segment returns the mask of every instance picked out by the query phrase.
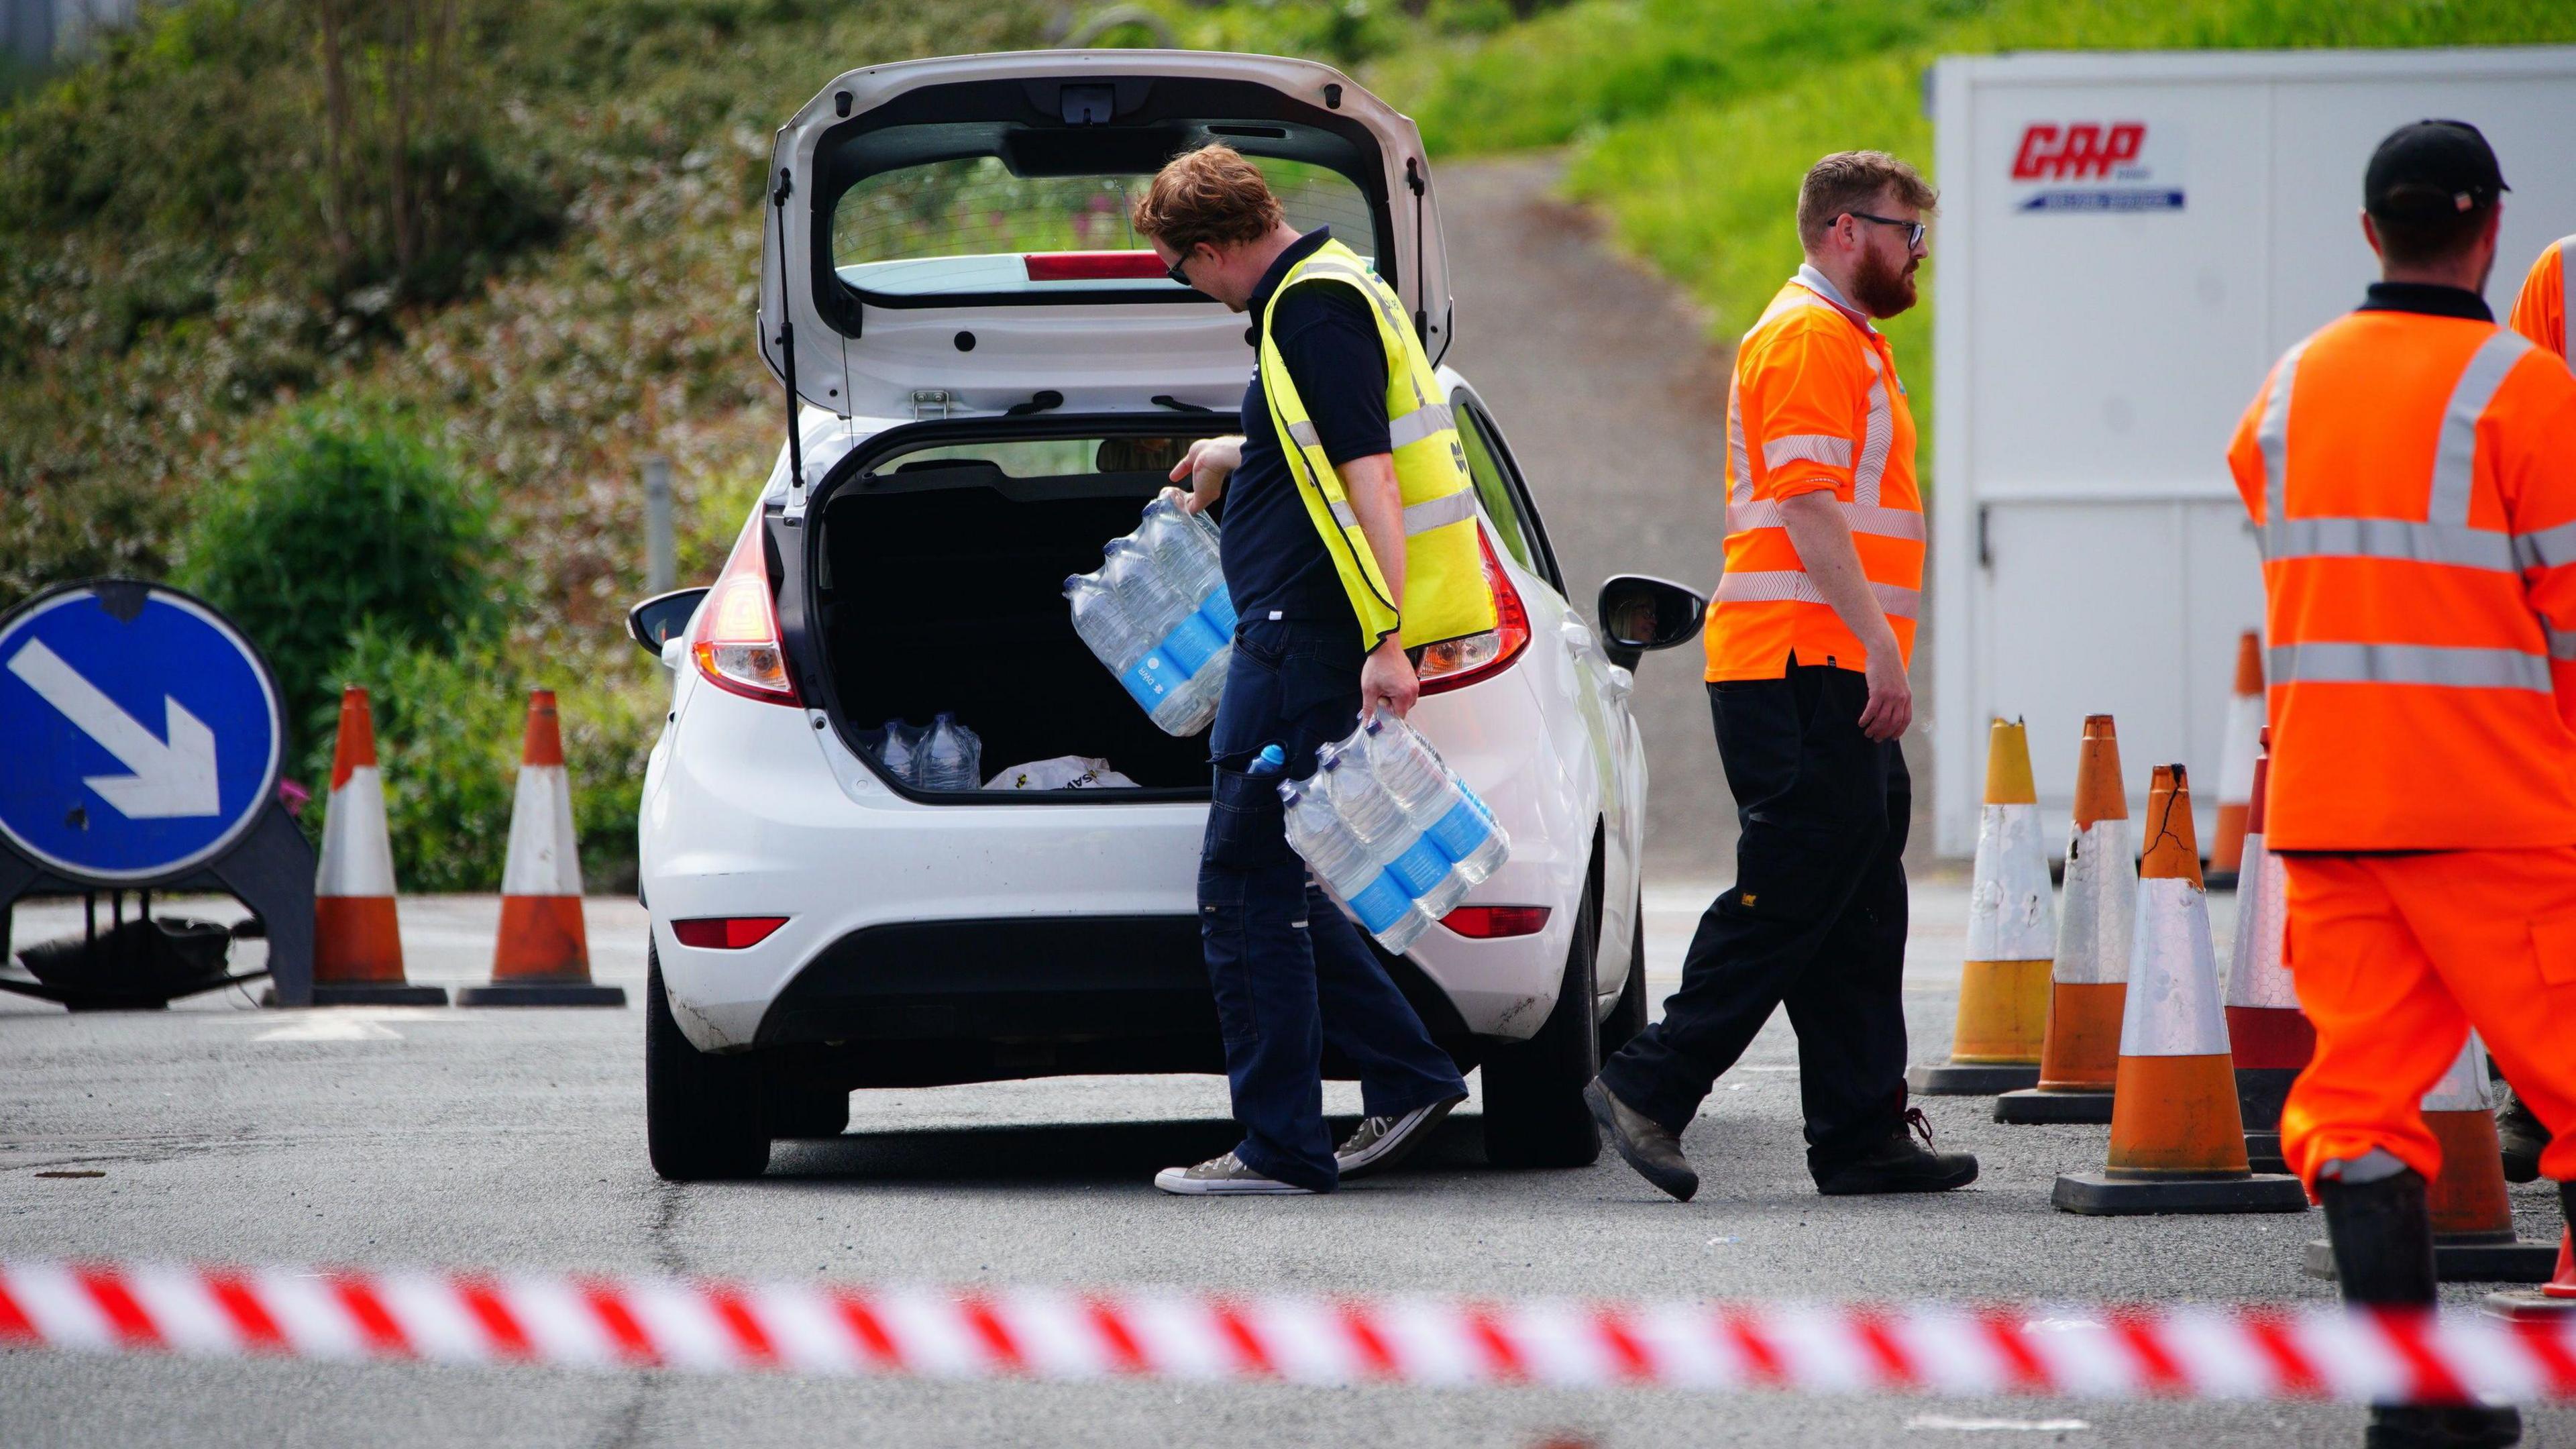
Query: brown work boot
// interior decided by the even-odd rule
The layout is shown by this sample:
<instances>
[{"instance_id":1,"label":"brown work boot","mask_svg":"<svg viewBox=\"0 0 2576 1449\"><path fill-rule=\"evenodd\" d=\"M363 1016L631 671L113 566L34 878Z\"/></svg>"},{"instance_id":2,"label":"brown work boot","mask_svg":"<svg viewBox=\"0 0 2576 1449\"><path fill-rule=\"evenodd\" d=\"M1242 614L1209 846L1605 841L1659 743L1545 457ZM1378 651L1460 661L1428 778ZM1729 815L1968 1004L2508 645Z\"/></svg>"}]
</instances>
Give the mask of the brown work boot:
<instances>
[{"instance_id":1,"label":"brown work boot","mask_svg":"<svg viewBox=\"0 0 2576 1449\"><path fill-rule=\"evenodd\" d=\"M1646 1180L1677 1199L1688 1202L1699 1185L1698 1175L1682 1154L1676 1135L1621 1102L1597 1077L1582 1092L1593 1117L1622 1158Z\"/></svg>"}]
</instances>

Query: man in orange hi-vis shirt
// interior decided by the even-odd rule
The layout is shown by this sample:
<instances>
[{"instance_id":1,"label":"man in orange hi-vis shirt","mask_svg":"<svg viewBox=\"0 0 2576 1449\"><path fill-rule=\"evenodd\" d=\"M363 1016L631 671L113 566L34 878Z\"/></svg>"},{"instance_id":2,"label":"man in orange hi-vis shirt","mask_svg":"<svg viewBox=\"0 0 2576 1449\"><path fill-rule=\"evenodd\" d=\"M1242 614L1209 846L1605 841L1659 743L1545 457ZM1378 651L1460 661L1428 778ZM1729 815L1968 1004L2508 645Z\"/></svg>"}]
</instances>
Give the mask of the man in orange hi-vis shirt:
<instances>
[{"instance_id":1,"label":"man in orange hi-vis shirt","mask_svg":"<svg viewBox=\"0 0 2576 1449\"><path fill-rule=\"evenodd\" d=\"M2571 264L2576 264L2576 234L2552 242L2537 258L2525 278L2507 323L2512 329L2564 360L2576 359L2576 346L2571 346L2570 312L2567 303L2567 277Z\"/></svg>"},{"instance_id":2,"label":"man in orange hi-vis shirt","mask_svg":"<svg viewBox=\"0 0 2576 1449\"><path fill-rule=\"evenodd\" d=\"M1972 1155L1933 1152L1920 1114L1906 1107L1902 971L1908 903L1902 863L1912 792L1898 742L1913 713L1906 671L1918 613L1926 531L1914 467L1915 430L1889 342L1871 323L1911 308L1934 192L1910 166L1881 152L1827 155L1805 175L1796 218L1806 260L1739 345L1729 395L1725 567L1706 623L1709 693L1722 762L1742 820L1737 883L1705 912L1663 1016L1602 1067L1585 1098L1622 1157L1657 1187L1686 1200L1699 1183L1678 1142L1712 1086L1783 1003L1799 1036L1809 1171L1823 1194L1944 1190L1976 1178Z\"/></svg>"},{"instance_id":3,"label":"man in orange hi-vis shirt","mask_svg":"<svg viewBox=\"0 0 2576 1449\"><path fill-rule=\"evenodd\" d=\"M2576 494L2576 375L2520 335L2496 326L2481 294L2494 262L2504 180L2485 138L2465 123L2427 120L2384 139L2366 168L2362 228L2383 265L2364 305L2293 346L2276 365L2238 428L2228 460L2260 535L2266 592L2271 742L2266 844L2285 865L2289 916L2286 957L2317 1044L2289 1094L2281 1123L2284 1155L2324 1207L2343 1296L2353 1303L2429 1307L2437 1295L2426 1187L2442 1157L2419 1107L2474 1027L2555 1138L2539 1163L2576 1210L2576 960ZM2520 1429L2510 1408L2375 1407L2370 1445L2511 1445Z\"/></svg>"}]
</instances>

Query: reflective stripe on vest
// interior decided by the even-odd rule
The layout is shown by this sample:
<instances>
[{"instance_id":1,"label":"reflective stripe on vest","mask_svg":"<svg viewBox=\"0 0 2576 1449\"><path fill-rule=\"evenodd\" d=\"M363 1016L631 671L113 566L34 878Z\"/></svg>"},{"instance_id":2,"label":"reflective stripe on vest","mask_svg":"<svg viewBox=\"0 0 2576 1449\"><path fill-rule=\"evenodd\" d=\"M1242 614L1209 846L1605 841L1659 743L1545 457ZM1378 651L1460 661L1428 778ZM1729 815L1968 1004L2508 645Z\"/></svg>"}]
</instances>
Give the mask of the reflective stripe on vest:
<instances>
[{"instance_id":1,"label":"reflective stripe on vest","mask_svg":"<svg viewBox=\"0 0 2576 1449\"><path fill-rule=\"evenodd\" d=\"M1400 418L1391 419L1389 425L1390 449L1397 449L1455 428L1454 411L1448 404L1432 403L1419 407ZM1301 447L1312 448L1321 446L1320 434L1310 420L1290 424L1289 434Z\"/></svg>"},{"instance_id":2,"label":"reflective stripe on vest","mask_svg":"<svg viewBox=\"0 0 2576 1449\"><path fill-rule=\"evenodd\" d=\"M2272 646L2267 652L2268 682L2275 687L2311 683L2395 684L2553 692L2547 658L2508 649L2376 643L2311 642Z\"/></svg>"},{"instance_id":3,"label":"reflective stripe on vest","mask_svg":"<svg viewBox=\"0 0 2576 1449\"><path fill-rule=\"evenodd\" d=\"M1465 521L1476 516L1477 505L1473 493L1461 492L1407 506L1403 509L1404 532L1407 536L1418 535L1434 529ZM1329 505L1334 518L1346 528L1358 526L1357 516L1346 500L1334 500Z\"/></svg>"},{"instance_id":4,"label":"reflective stripe on vest","mask_svg":"<svg viewBox=\"0 0 2576 1449\"><path fill-rule=\"evenodd\" d=\"M2427 520L2327 516L2284 518L2289 401L2304 341L2282 357L2256 433L2265 471L2266 521L2260 536L2266 561L2315 558L2371 558L2513 573L2576 553L2576 524L2521 537L2468 524L2474 477L2477 423L2509 372L2533 346L2518 334L2500 328L2472 354L2445 405L2430 481Z\"/></svg>"},{"instance_id":5,"label":"reflective stripe on vest","mask_svg":"<svg viewBox=\"0 0 2576 1449\"><path fill-rule=\"evenodd\" d=\"M1727 602L1796 602L1816 604L1830 604L1805 570L1771 570L1767 571L1728 571L1720 577L1715 598ZM1876 596L1883 612L1893 617L1912 619L1918 617L1920 602L1919 590L1872 582L1868 585Z\"/></svg>"},{"instance_id":6,"label":"reflective stripe on vest","mask_svg":"<svg viewBox=\"0 0 2576 1449\"><path fill-rule=\"evenodd\" d=\"M1911 510L1847 503L1836 503L1853 533L1875 536L1920 541L1926 536L1923 514ZM1777 502L1769 499L1745 503L1730 503L1725 513L1727 532L1734 533L1753 529L1783 527Z\"/></svg>"}]
</instances>

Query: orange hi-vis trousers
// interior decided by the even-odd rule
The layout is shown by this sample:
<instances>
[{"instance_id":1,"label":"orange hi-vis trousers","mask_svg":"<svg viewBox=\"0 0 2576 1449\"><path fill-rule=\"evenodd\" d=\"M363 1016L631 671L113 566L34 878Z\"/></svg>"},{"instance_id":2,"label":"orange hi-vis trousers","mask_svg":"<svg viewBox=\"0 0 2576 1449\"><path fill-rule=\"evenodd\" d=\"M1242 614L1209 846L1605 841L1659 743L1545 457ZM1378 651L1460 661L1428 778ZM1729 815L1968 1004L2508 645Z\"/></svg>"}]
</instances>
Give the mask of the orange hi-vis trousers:
<instances>
[{"instance_id":1,"label":"orange hi-vis trousers","mask_svg":"<svg viewBox=\"0 0 2576 1449\"><path fill-rule=\"evenodd\" d=\"M2377 854L2284 853L2289 917L2286 951L2297 994L2316 1035L2315 1055L2289 1091L2281 1125L2284 1158L2313 1191L2318 1168L2383 1148L2429 1179L2440 1171L2441 1151L2422 1117L2420 1101L2456 1058L2474 1025L2516 1091L2554 1135L2540 1167L2554 1181L2576 1180L2576 847Z\"/></svg>"}]
</instances>

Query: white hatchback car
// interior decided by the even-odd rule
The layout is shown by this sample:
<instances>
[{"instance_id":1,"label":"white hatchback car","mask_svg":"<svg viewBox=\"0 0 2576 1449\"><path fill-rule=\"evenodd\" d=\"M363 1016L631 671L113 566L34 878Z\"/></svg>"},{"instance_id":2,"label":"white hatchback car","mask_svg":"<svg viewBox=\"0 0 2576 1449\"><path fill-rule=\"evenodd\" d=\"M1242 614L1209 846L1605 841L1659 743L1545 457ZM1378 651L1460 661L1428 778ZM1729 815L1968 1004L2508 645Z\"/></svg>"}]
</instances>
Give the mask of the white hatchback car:
<instances>
[{"instance_id":1,"label":"white hatchback car","mask_svg":"<svg viewBox=\"0 0 2576 1449\"><path fill-rule=\"evenodd\" d=\"M1204 739L1165 736L1075 636L1060 585L1131 528L1189 440L1232 431L1252 360L1244 319L1172 281L1126 220L1129 200L1172 154L1219 139L1256 160L1300 229L1328 223L1396 286L1436 360L1449 340L1451 311L1430 177L1414 124L1332 69L1301 60L1203 53L1116 51L978 55L856 69L834 81L777 133L759 314L763 355L787 383L799 422L718 580L636 605L629 626L677 675L667 728L651 757L640 822L641 892L653 920L647 1070L651 1161L666 1178L756 1175L774 1138L838 1134L852 1091L1082 1073L1223 1072L1194 899L1210 774ZM1579 1093L1599 1058L1645 1022L1638 887L1646 764L1626 702L1637 652L1691 638L1702 601L1680 586L1634 577L1604 586L1605 646L1569 600L1532 497L1484 403L1443 369L1474 476L1498 629L1429 650L1416 721L1510 831L1510 860L1389 968L1440 1043L1483 1078L1486 1152L1497 1164L1576 1165L1598 1152ZM876 760L870 727L947 711L982 738L984 773L1070 756L1104 759L1132 787L928 792L897 781Z\"/></svg>"}]
</instances>

